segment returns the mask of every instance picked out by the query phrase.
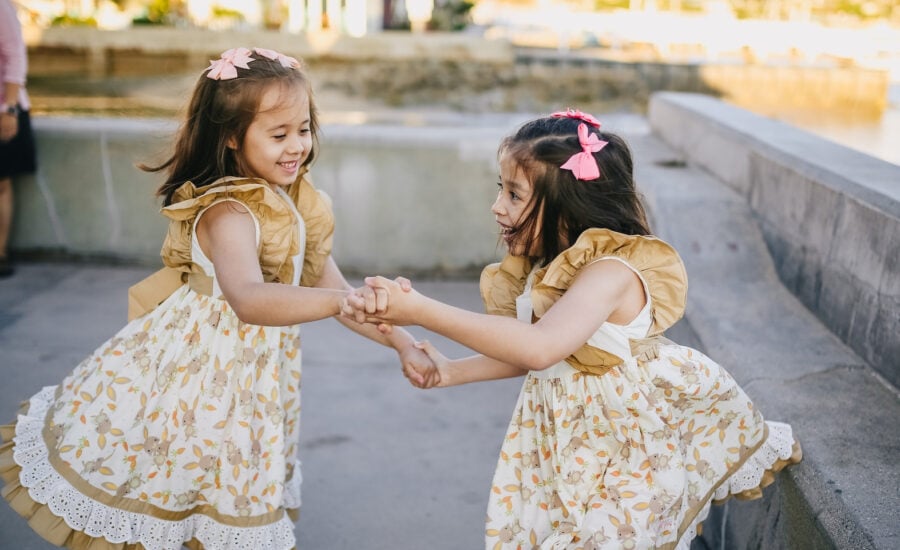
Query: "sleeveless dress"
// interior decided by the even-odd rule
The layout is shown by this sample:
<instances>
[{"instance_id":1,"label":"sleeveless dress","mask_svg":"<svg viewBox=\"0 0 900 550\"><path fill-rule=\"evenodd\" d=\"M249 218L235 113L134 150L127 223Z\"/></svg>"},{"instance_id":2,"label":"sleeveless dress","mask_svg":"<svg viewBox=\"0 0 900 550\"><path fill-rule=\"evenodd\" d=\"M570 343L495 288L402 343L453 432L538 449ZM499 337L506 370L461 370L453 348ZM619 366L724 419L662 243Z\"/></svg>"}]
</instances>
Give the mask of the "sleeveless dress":
<instances>
[{"instance_id":1,"label":"sleeveless dress","mask_svg":"<svg viewBox=\"0 0 900 550\"><path fill-rule=\"evenodd\" d=\"M242 203L254 217L262 257L277 249L281 272L290 274L287 284L299 284L306 251L323 252L321 243L307 243L308 229L291 196L260 181L226 179L203 188L185 187L179 201L163 211L173 219L170 235L180 234L188 239L168 239L163 253L167 264L176 265L175 256L187 257L190 263L177 266L190 273L189 284L181 284L156 307L134 319L79 364L59 385L46 387L31 398L14 426L5 426L4 437L9 442L0 447L0 472L6 485L2 494L36 531L54 544L77 548L121 548L134 545L152 550L190 548L266 550L284 550L294 547L293 523L286 512L299 509L301 476L297 454L300 412L301 356L299 326L275 327L257 326L241 322L221 295L213 266L200 249L193 229L207 208L224 200ZM328 207L319 203L314 237L330 236ZM288 228L292 239L279 238L287 233L272 228Z\"/></svg>"},{"instance_id":2,"label":"sleeveless dress","mask_svg":"<svg viewBox=\"0 0 900 550\"><path fill-rule=\"evenodd\" d=\"M640 276L648 302L628 325L603 324L576 355L547 369L527 374L503 444L492 484L487 513L486 549L576 549L581 550L667 548L688 549L711 504L733 495L754 499L773 478L773 472L801 458L789 424L766 422L731 376L712 360L697 351L660 338L648 340L658 315L682 309L686 286L680 259L671 247L655 239L617 234L606 230L589 230L545 271L521 269L487 270L482 282L488 311L507 314L518 283L525 288L513 301L518 320L531 323L535 317L534 304L542 303L542 315L548 308L548 289L553 286L557 299L582 268L596 261L620 261ZM609 360L591 361L588 350ZM678 319L669 314L669 325Z\"/></svg>"}]
</instances>

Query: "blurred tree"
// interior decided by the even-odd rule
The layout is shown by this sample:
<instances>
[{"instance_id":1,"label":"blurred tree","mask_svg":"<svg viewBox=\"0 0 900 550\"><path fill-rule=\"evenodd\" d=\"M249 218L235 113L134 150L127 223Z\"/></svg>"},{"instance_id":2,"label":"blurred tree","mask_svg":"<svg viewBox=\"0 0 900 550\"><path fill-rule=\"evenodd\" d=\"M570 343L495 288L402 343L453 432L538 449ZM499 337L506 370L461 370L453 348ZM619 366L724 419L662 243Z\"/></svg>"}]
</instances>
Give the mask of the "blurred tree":
<instances>
[{"instance_id":1,"label":"blurred tree","mask_svg":"<svg viewBox=\"0 0 900 550\"><path fill-rule=\"evenodd\" d=\"M474 4L467 0L436 0L431 20L429 23L429 29L433 30L450 31L459 31L463 30L472 22L471 13Z\"/></svg>"}]
</instances>

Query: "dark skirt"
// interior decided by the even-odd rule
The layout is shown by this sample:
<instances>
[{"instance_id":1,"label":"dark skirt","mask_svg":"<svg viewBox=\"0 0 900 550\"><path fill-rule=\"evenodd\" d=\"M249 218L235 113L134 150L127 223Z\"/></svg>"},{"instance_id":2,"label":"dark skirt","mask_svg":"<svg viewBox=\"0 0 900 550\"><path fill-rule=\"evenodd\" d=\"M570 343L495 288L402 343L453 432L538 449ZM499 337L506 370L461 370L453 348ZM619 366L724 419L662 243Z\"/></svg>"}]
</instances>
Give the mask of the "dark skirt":
<instances>
[{"instance_id":1,"label":"dark skirt","mask_svg":"<svg viewBox=\"0 0 900 550\"><path fill-rule=\"evenodd\" d=\"M36 172L36 156L35 143L31 125L29 111L20 111L18 115L18 132L14 138L7 142L0 142L0 179L22 174L28 174Z\"/></svg>"}]
</instances>

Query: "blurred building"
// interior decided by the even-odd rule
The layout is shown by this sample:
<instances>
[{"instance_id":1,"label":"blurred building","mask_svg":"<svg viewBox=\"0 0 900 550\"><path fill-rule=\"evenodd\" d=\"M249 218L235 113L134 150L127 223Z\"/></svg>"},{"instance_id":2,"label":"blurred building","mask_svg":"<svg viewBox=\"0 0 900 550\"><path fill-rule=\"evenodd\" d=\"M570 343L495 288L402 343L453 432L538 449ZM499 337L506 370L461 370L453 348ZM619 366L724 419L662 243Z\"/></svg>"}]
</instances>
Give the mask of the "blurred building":
<instances>
[{"instance_id":1,"label":"blurred building","mask_svg":"<svg viewBox=\"0 0 900 550\"><path fill-rule=\"evenodd\" d=\"M327 30L357 36L392 28L422 30L430 23L433 28L432 11L454 12L475 5L474 13L480 13L479 26L489 26L511 14L532 13L543 19L545 13L607 14L624 11L633 12L723 16L745 19L852 24L879 20L900 24L900 2L896 0L13 0L33 23L42 25L59 24L85 24L107 29L120 29L136 24L162 24L220 29L269 29L293 32Z\"/></svg>"}]
</instances>

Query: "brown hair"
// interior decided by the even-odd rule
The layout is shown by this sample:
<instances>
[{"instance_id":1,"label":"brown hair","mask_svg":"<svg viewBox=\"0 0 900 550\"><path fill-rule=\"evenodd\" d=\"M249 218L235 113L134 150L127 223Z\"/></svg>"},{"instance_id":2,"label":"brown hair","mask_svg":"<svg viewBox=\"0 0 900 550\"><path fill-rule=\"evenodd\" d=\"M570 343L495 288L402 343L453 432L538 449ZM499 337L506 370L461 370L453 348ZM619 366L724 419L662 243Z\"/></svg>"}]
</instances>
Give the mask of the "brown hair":
<instances>
[{"instance_id":1,"label":"brown hair","mask_svg":"<svg viewBox=\"0 0 900 550\"><path fill-rule=\"evenodd\" d=\"M163 163L155 166L140 164L140 168L148 172L167 171L167 178L157 191L157 195L163 197L163 205L169 205L176 189L189 180L199 187L226 176L249 176L241 156L227 146L230 139L241 143L258 110L261 99L270 86L279 86L282 96L298 95L298 90L304 90L309 100L310 116L310 129L313 139L313 148L304 162L304 167L313 161L318 147L318 120L310 81L305 71L299 67L284 67L279 60L273 60L252 51L252 61L247 64L249 68L237 68L238 77L220 81L208 78L205 71L198 79L183 122L176 137L173 154Z\"/></svg>"},{"instance_id":2,"label":"brown hair","mask_svg":"<svg viewBox=\"0 0 900 550\"><path fill-rule=\"evenodd\" d=\"M589 131L608 143L603 149L593 154L601 174L596 180L577 180L571 171L559 168L573 155L582 151L577 132L581 119L546 117L528 122L502 141L499 148L499 154L507 154L520 166L533 188L528 212L515 231L514 238L522 243L525 251L532 250L536 240L542 245L540 251L532 260L546 264L575 242L580 234L590 228L604 228L628 235L649 235L650 231L641 198L635 187L633 176L633 161L629 147L621 137L613 133L601 131L587 124ZM534 236L534 230L540 218L541 222L540 236Z\"/></svg>"}]
</instances>

